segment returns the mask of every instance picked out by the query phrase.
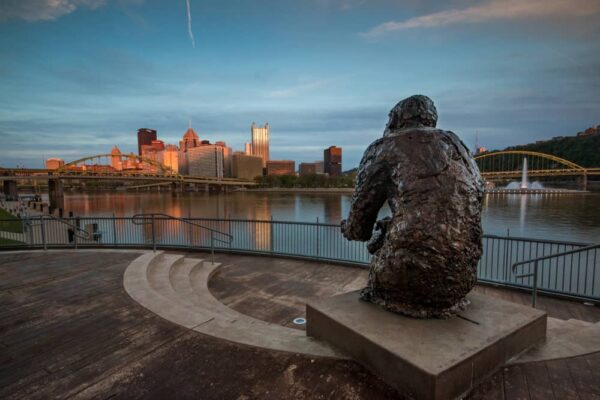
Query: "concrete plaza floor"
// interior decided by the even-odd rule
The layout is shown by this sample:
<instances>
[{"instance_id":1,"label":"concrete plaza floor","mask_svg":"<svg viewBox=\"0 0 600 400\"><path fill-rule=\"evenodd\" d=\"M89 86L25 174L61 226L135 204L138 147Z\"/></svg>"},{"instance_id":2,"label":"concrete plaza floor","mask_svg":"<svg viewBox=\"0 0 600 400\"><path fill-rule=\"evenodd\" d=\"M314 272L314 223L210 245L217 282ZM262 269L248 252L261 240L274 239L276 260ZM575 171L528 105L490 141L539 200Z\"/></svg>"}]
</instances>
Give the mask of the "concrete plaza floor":
<instances>
[{"instance_id":1,"label":"concrete plaza floor","mask_svg":"<svg viewBox=\"0 0 600 400\"><path fill-rule=\"evenodd\" d=\"M355 362L288 353L241 345L203 335L164 320L133 301L123 289L123 271L139 254L132 252L90 251L0 253L0 398L108 398L297 399L388 399L402 397ZM224 265L209 283L211 292L224 303L239 311L267 321L291 327L290 320L304 313L306 298L326 295L360 286L366 277L366 270L295 260L251 256L217 255L217 261ZM489 378L469 397L491 399L542 398L571 399L600 398L600 353L573 358L509 366ZM564 319L575 318L592 322L600 321L599 309L571 302L541 297L539 303L551 316ZM529 303L529 296L522 293L479 286L476 290L524 304Z\"/></svg>"}]
</instances>

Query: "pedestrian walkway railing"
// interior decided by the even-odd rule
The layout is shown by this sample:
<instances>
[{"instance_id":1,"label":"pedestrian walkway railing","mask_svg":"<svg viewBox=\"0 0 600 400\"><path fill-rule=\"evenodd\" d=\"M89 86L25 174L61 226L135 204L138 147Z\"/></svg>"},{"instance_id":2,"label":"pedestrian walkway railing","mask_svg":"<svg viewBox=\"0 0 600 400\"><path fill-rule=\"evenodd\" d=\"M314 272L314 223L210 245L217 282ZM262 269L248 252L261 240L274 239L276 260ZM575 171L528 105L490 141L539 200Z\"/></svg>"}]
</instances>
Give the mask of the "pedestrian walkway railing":
<instances>
[{"instance_id":1,"label":"pedestrian walkway railing","mask_svg":"<svg viewBox=\"0 0 600 400\"><path fill-rule=\"evenodd\" d=\"M211 261L214 265L214 252L216 243L222 243L230 246L233 240L233 235L220 231L186 219L177 217L162 213L144 213L142 214L137 214L132 217L132 223L138 225L151 225L151 238L153 250L156 253L157 245L156 235L157 227L157 223L160 224L165 220L170 221L175 221L207 231L210 233L210 239Z\"/></svg>"},{"instance_id":2,"label":"pedestrian walkway railing","mask_svg":"<svg viewBox=\"0 0 600 400\"><path fill-rule=\"evenodd\" d=\"M598 257L598 252L600 248L600 244L580 248L575 250L565 251L515 263L512 266L512 272L515 274L519 266L532 265L534 269L514 276L519 279L531 278L532 296L532 306L536 308L537 298L537 294L540 283L539 277L542 276L542 284L544 277L551 278L553 275L555 282L555 287L558 287L559 273L561 270L563 275L560 279L562 292L586 293L589 284L592 294L594 291L594 286L596 279L596 268L588 268L590 265L595 267ZM569 275L565 277L566 268L570 269ZM568 291L566 288L568 284Z\"/></svg>"},{"instance_id":3,"label":"pedestrian walkway railing","mask_svg":"<svg viewBox=\"0 0 600 400\"><path fill-rule=\"evenodd\" d=\"M67 234L68 226L55 221L48 221L45 237L40 234L40 227L22 224L24 232L4 231L0 220L0 248L33 248L84 247L189 249L216 252L248 253L299 258L355 265L363 267L368 266L371 257L364 242L348 241L342 236L339 224L261 220L206 218L184 218L165 215L140 214L133 217L81 217L76 224L72 218L67 221L93 234L85 238L70 238ZM584 250L590 243L584 243L491 235L484 235L482 243L483 249L477 272L479 281L495 285L528 290L532 290L536 281L536 292L558 295L600 303L600 257L595 256L597 249ZM533 275L535 264L530 260L553 255L538 265L537 280ZM514 263L522 263L521 277L514 275L511 269ZM583 250L562 256L558 254L577 250Z\"/></svg>"},{"instance_id":4,"label":"pedestrian walkway railing","mask_svg":"<svg viewBox=\"0 0 600 400\"><path fill-rule=\"evenodd\" d=\"M79 225L79 218L73 218L73 222L53 215L41 215L33 217L25 218L23 221L25 225L29 227L29 234L32 235L34 231L33 226L40 226L40 231L44 248L47 249L48 242L47 237L50 232L47 232L48 229L58 230L60 231L62 226L67 228L67 237L73 241L75 247L77 247L79 240L90 241L93 237L93 231L82 229ZM51 222L55 222L60 225L57 227L52 226ZM30 238L30 243L34 240Z\"/></svg>"}]
</instances>

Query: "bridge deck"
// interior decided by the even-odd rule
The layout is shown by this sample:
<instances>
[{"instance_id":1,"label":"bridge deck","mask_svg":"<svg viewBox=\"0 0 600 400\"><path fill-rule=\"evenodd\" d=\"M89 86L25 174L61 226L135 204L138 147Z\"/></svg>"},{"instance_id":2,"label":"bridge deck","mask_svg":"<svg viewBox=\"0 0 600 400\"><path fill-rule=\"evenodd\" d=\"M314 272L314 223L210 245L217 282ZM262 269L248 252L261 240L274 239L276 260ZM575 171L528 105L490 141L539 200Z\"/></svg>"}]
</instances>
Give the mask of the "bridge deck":
<instances>
[{"instance_id":1,"label":"bridge deck","mask_svg":"<svg viewBox=\"0 0 600 400\"><path fill-rule=\"evenodd\" d=\"M242 346L201 335L161 319L130 299L122 288L122 274L128 264L138 254L108 251L0 253L0 361L0 398L173 398L221 399L226 398L328 398L379 399L397 398L397 394L379 380L354 362L315 358ZM275 302L278 292L290 298L289 316L298 314L300 303L340 277L345 279L343 285L357 284L366 271L342 267L329 268L325 264L262 257L218 255L218 261L226 264L212 287L223 301L247 310L266 307ZM534 363L506 368L489 379L470 397L492 399L543 398L569 399L598 398L600 394L600 355L594 355L545 363ZM558 316L599 320L599 309L557 300L540 299L540 303ZM481 288L491 294L526 303L528 297L517 293ZM252 292L264 292L262 304L244 305L243 298L252 299ZM264 318L276 320L275 312L262 314ZM252 279L243 279L245 273L252 273Z\"/></svg>"}]
</instances>

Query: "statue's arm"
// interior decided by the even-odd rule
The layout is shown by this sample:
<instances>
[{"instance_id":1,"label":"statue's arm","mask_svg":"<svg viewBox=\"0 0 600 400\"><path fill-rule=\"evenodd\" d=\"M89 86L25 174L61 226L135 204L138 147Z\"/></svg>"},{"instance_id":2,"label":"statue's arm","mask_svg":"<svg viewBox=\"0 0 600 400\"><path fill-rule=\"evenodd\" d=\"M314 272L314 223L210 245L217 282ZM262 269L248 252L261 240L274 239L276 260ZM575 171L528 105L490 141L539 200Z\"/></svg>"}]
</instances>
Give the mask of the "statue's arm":
<instances>
[{"instance_id":1,"label":"statue's arm","mask_svg":"<svg viewBox=\"0 0 600 400\"><path fill-rule=\"evenodd\" d=\"M348 219L342 222L342 233L347 239L352 240L366 241L370 239L377 216L380 209L383 205L387 198L387 191L386 187L388 170L385 166L385 161L380 153L382 144L380 140L370 146L365 152L358 169L355 191L352 198Z\"/></svg>"}]
</instances>

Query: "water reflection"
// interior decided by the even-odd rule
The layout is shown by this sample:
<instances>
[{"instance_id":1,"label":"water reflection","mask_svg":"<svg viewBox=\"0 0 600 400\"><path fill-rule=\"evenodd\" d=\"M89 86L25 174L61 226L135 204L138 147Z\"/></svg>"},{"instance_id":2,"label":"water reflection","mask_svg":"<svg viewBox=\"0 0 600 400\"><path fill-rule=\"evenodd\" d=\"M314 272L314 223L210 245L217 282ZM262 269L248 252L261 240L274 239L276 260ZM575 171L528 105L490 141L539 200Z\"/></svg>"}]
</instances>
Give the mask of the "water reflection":
<instances>
[{"instance_id":1,"label":"water reflection","mask_svg":"<svg viewBox=\"0 0 600 400\"><path fill-rule=\"evenodd\" d=\"M203 218L223 218L270 221L271 217L276 221L299 221L308 222L337 223L347 216L351 195L328 193L321 194L236 192L224 194L189 193L173 198L170 193L123 193L69 194L65 196L66 208L81 216L128 216L142 212L160 212L180 217ZM541 195L486 195L483 204L483 217L484 233L505 235L509 228L511 235L518 236L588 242L600 242L600 194L574 195L545 194ZM248 239L266 250L278 245L272 243L273 231L279 228L268 222L244 227ZM186 229L164 226L169 235L183 235L188 242L209 240L197 229L190 228ZM152 238L147 226L136 228L147 238ZM389 211L386 205L380 215L386 215ZM224 231L230 231L231 227L223 226ZM293 233L280 232L285 236Z\"/></svg>"}]
</instances>

